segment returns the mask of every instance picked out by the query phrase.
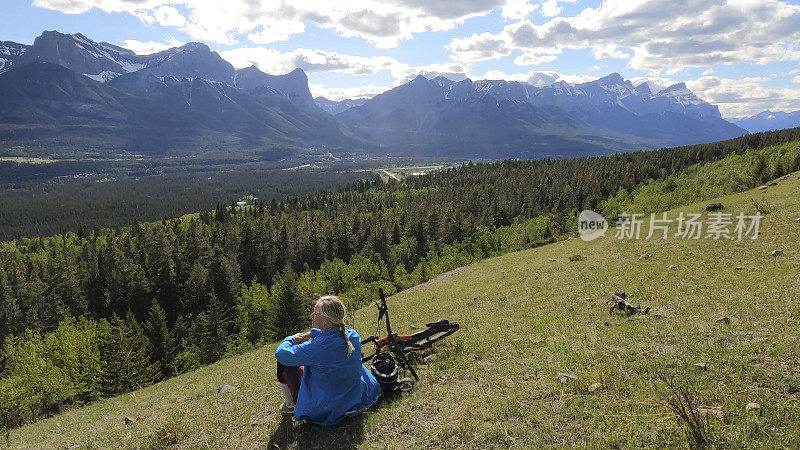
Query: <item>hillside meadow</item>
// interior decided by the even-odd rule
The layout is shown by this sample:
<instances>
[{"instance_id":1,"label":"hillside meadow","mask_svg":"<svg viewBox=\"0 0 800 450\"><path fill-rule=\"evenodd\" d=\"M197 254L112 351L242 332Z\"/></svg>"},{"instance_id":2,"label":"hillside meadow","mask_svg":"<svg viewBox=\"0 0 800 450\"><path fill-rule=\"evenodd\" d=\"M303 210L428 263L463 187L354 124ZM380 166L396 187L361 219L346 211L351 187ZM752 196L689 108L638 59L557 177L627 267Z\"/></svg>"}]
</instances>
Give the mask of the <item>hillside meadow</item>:
<instances>
[{"instance_id":1,"label":"hillside meadow","mask_svg":"<svg viewBox=\"0 0 800 450\"><path fill-rule=\"evenodd\" d=\"M691 399L689 411L698 414L699 433L710 445L740 448L791 447L800 441L800 330L800 281L797 276L800 265L800 182L795 175L779 179L777 185L704 200L669 211L668 216L700 211L709 202L721 202L727 214L764 212L758 239L616 239L613 227L604 237L590 242L572 239L484 260L389 298L394 328L401 333L443 316L461 323L461 330L437 347L437 357L418 369L422 379L412 394L332 428L293 423L277 413L281 398L274 381L274 343L136 391L104 400L11 431L9 445L14 448L141 448L366 447L371 448L580 446L585 447L694 447L691 430L668 405L684 393ZM625 290L631 303L651 307L650 314L630 317L608 311L611 292ZM355 314L355 328L365 337L375 328L375 308L365 307ZM234 392L218 392L223 383L234 387Z\"/></svg>"}]
</instances>

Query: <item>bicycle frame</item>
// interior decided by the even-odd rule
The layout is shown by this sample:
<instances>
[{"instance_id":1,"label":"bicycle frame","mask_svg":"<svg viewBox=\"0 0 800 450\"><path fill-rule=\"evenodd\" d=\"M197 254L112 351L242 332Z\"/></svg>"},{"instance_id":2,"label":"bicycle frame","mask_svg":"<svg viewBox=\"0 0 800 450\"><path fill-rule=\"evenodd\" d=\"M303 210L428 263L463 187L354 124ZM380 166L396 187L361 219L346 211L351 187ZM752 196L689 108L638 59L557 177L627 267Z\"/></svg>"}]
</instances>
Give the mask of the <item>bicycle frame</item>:
<instances>
[{"instance_id":1,"label":"bicycle frame","mask_svg":"<svg viewBox=\"0 0 800 450\"><path fill-rule=\"evenodd\" d=\"M410 372L415 380L420 380L406 354L405 349L416 350L428 348L435 342L453 333L459 329L459 323L452 323L445 319L426 324L427 328L411 335L399 335L392 331L388 310L383 290L379 288L380 304L374 302L379 310L378 323L385 317L387 335L382 338L378 338L374 335L362 340L362 363L369 361L384 348L388 348L394 355L399 365ZM363 356L363 345L372 342L376 347L376 352L371 355ZM433 341L427 340L436 335ZM423 340L427 342L419 344Z\"/></svg>"}]
</instances>

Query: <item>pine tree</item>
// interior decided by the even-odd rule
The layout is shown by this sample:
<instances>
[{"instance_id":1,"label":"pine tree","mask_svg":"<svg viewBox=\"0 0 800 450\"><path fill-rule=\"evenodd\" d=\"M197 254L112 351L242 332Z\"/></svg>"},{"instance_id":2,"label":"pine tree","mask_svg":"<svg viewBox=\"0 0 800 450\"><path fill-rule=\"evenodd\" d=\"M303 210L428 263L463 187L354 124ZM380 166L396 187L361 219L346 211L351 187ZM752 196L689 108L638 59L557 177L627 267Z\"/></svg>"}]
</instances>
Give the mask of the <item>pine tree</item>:
<instances>
[{"instance_id":1,"label":"pine tree","mask_svg":"<svg viewBox=\"0 0 800 450\"><path fill-rule=\"evenodd\" d=\"M206 364L212 363L222 358L225 354L230 336L229 330L231 325L228 308L212 293L209 296L209 301L207 309L199 315L197 319L199 339L199 347L201 363Z\"/></svg>"},{"instance_id":2,"label":"pine tree","mask_svg":"<svg viewBox=\"0 0 800 450\"><path fill-rule=\"evenodd\" d=\"M149 314L149 318L143 325L144 332L149 341L149 350L150 362L154 370L158 372L161 378L168 378L172 373L172 360L173 352L171 338L166 318L166 314L156 301L153 301Z\"/></svg>"},{"instance_id":3,"label":"pine tree","mask_svg":"<svg viewBox=\"0 0 800 450\"><path fill-rule=\"evenodd\" d=\"M209 271L209 280L210 286L218 300L227 308L233 307L241 289L240 273L240 269L234 258L227 256L222 248L218 248L215 252Z\"/></svg>"},{"instance_id":4,"label":"pine tree","mask_svg":"<svg viewBox=\"0 0 800 450\"><path fill-rule=\"evenodd\" d=\"M102 379L101 383L104 393L109 396L131 391L151 384L154 379L155 372L149 362L148 347L148 341L132 312L129 311L124 320L115 315L110 319L110 324L101 342L101 367Z\"/></svg>"},{"instance_id":5,"label":"pine tree","mask_svg":"<svg viewBox=\"0 0 800 450\"><path fill-rule=\"evenodd\" d=\"M298 277L288 264L283 272L277 276L270 293L271 301L275 309L270 327L271 334L274 339L279 339L307 327L309 308L310 303L301 298L298 289Z\"/></svg>"},{"instance_id":6,"label":"pine tree","mask_svg":"<svg viewBox=\"0 0 800 450\"><path fill-rule=\"evenodd\" d=\"M765 182L769 179L769 172L766 161L764 157L761 153L757 152L755 155L755 159L751 168L751 173L753 178L755 182L761 184Z\"/></svg>"}]
</instances>

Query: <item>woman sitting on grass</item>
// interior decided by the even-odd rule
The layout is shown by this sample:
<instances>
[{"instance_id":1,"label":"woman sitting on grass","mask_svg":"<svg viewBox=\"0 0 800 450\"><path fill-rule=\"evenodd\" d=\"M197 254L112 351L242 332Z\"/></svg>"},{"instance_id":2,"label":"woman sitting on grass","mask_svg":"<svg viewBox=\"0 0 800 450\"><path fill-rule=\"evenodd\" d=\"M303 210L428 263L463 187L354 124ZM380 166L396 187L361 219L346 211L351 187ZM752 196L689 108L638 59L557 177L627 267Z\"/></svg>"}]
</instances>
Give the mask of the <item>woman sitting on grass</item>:
<instances>
[{"instance_id":1,"label":"woman sitting on grass","mask_svg":"<svg viewBox=\"0 0 800 450\"><path fill-rule=\"evenodd\" d=\"M341 300L335 296L322 296L316 303L311 316L311 330L286 337L278 347L275 354L277 361L277 376L284 398L281 411L288 414L293 412L296 420L308 420L323 425L332 425L348 415L359 413L376 402L381 394L380 386L375 378L362 364L361 357L360 335L353 329L346 329L344 322L346 310Z\"/></svg>"}]
</instances>

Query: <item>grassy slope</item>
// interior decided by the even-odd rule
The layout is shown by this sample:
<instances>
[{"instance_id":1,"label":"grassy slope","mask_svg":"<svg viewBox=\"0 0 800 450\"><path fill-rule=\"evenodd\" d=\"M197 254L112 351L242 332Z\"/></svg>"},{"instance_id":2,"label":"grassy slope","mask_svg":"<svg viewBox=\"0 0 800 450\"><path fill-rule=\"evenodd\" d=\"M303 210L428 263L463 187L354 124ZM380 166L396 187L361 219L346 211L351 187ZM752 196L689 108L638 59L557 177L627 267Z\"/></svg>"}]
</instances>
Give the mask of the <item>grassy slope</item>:
<instances>
[{"instance_id":1,"label":"grassy slope","mask_svg":"<svg viewBox=\"0 0 800 450\"><path fill-rule=\"evenodd\" d=\"M394 296L390 301L395 328L401 332L443 316L459 321L463 330L439 347L439 358L420 369L422 381L411 396L330 430L312 425L295 426L274 414L281 399L274 383L273 344L138 391L103 401L12 431L12 447L119 446L149 448L169 433L181 447L254 447L274 443L299 447L361 444L370 447L412 448L425 446L516 447L545 444L591 446L687 446L686 432L660 400L653 385L658 373L674 373L698 390L702 405L721 406L725 418L710 420L712 439L736 447L790 446L800 440L800 279L800 179L795 178L763 191L749 191L712 200L724 202L727 212L755 213L750 199L766 197L775 209L762 223L763 236L754 241L616 241L612 235L589 243L573 239L482 261L438 282ZM631 319L609 315L606 300L617 289L627 291L632 302L654 307L652 315ZM369 309L357 312L356 329L369 335L375 313ZM577 375L577 381L564 385L557 380L559 371ZM219 395L216 388L226 382L237 391ZM744 412L748 401L761 404L760 412ZM699 211L706 201L672 211ZM692 364L708 362L708 372L699 372ZM123 425L123 416L141 417L131 425ZM722 315L732 319L729 325L714 323ZM592 394L587 386L597 381L603 385ZM569 255L585 255L584 261L569 261ZM772 249L783 249L783 256L770 256ZM649 259L638 258L647 251Z\"/></svg>"}]
</instances>

